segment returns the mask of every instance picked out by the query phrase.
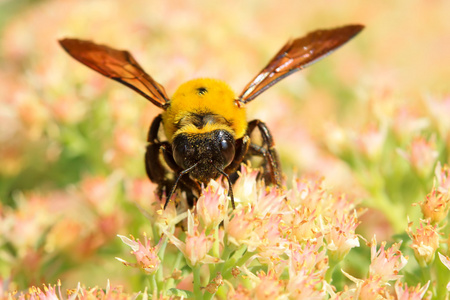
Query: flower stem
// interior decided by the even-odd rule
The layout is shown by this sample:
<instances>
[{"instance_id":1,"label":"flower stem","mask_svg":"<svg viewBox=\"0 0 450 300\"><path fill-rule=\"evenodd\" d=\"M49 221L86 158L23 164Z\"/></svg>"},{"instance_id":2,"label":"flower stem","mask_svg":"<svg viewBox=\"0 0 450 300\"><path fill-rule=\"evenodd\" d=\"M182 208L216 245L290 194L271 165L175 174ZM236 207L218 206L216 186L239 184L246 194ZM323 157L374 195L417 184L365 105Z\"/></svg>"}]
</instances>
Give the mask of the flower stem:
<instances>
[{"instance_id":1,"label":"flower stem","mask_svg":"<svg viewBox=\"0 0 450 300\"><path fill-rule=\"evenodd\" d=\"M446 286L450 281L450 273L448 269L446 268L444 264L443 265L439 259L440 258L436 258L434 262L434 267L436 271L436 278L435 291L433 291L435 298L441 300L446 299L446 295L447 297L449 293L447 290Z\"/></svg>"},{"instance_id":2,"label":"flower stem","mask_svg":"<svg viewBox=\"0 0 450 300\"><path fill-rule=\"evenodd\" d=\"M168 241L169 240L165 238L163 241L163 245L162 243L160 250L159 248L158 256L161 262L164 262L165 251ZM163 267L161 266L157 271L154 277L155 281L161 284L163 281L164 276L163 271Z\"/></svg>"},{"instance_id":3,"label":"flower stem","mask_svg":"<svg viewBox=\"0 0 450 300\"><path fill-rule=\"evenodd\" d=\"M219 257L220 253L220 248L219 231L216 227L213 234L214 240L212 251L214 257Z\"/></svg>"},{"instance_id":4,"label":"flower stem","mask_svg":"<svg viewBox=\"0 0 450 300\"><path fill-rule=\"evenodd\" d=\"M194 266L192 270L193 270L194 282L194 291L195 299L203 299L203 295L201 289L201 285L200 270L201 266L199 265L195 266Z\"/></svg>"},{"instance_id":5,"label":"flower stem","mask_svg":"<svg viewBox=\"0 0 450 300\"><path fill-rule=\"evenodd\" d=\"M155 274L150 276L151 292L153 294L157 294L158 292L158 287L156 278L157 274Z\"/></svg>"},{"instance_id":6,"label":"flower stem","mask_svg":"<svg viewBox=\"0 0 450 300\"><path fill-rule=\"evenodd\" d=\"M248 249L247 248L246 246L243 246L237 250L229 260L224 263L222 270L223 270L222 274L224 279L227 279L231 277L231 271L232 267L236 267L241 266L251 258L254 254L253 252L244 252Z\"/></svg>"},{"instance_id":7,"label":"flower stem","mask_svg":"<svg viewBox=\"0 0 450 300\"><path fill-rule=\"evenodd\" d=\"M329 264L328 262L329 267L326 272L325 279L330 285L332 280L332 275L336 267L341 262L334 259L329 256Z\"/></svg>"},{"instance_id":8,"label":"flower stem","mask_svg":"<svg viewBox=\"0 0 450 300\"><path fill-rule=\"evenodd\" d=\"M176 257L175 262L172 269L172 275L176 269L178 269L181 262L184 256L183 255L181 252L179 252ZM164 290L168 290L168 289L173 287L174 285L175 279L172 277L166 280L165 279L163 283L164 287Z\"/></svg>"}]
</instances>

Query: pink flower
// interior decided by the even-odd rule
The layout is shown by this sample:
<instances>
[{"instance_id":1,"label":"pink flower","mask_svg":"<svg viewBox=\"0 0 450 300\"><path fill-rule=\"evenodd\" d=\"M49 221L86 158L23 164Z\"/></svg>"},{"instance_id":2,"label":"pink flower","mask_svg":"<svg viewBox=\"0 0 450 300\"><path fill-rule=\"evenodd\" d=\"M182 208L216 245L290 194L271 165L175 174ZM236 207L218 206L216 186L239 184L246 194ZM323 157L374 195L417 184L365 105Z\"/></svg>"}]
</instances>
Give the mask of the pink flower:
<instances>
[{"instance_id":1,"label":"pink flower","mask_svg":"<svg viewBox=\"0 0 450 300\"><path fill-rule=\"evenodd\" d=\"M408 287L407 283L403 284L402 282L398 281L395 284L395 290L397 297L398 300L422 300L430 284L430 280L422 287L421 288L419 283L416 287Z\"/></svg>"},{"instance_id":2,"label":"pink flower","mask_svg":"<svg viewBox=\"0 0 450 300\"><path fill-rule=\"evenodd\" d=\"M293 178L293 187L287 198L288 200L288 204L293 208L297 208L302 205L310 209L311 211L315 211L316 214L321 214L324 209L323 202L327 202L329 196L326 192L326 190L323 185L323 178L318 179L312 178L307 178L301 179Z\"/></svg>"},{"instance_id":3,"label":"pink flower","mask_svg":"<svg viewBox=\"0 0 450 300\"><path fill-rule=\"evenodd\" d=\"M370 126L357 134L355 139L357 151L366 159L369 161L375 161L379 160L386 138L387 130L386 126L379 128L375 126Z\"/></svg>"},{"instance_id":4,"label":"pink flower","mask_svg":"<svg viewBox=\"0 0 450 300\"><path fill-rule=\"evenodd\" d=\"M265 187L263 186L259 188L254 206L256 216L262 217L282 211L286 203L285 198L285 194L277 187Z\"/></svg>"},{"instance_id":5,"label":"pink flower","mask_svg":"<svg viewBox=\"0 0 450 300\"><path fill-rule=\"evenodd\" d=\"M429 114L434 126L438 130L440 135L447 136L448 132L448 128L450 128L450 122L448 116L450 112L450 97L445 97L442 99L437 99L428 95L427 97L424 97L424 102L428 110Z\"/></svg>"},{"instance_id":6,"label":"pink flower","mask_svg":"<svg viewBox=\"0 0 450 300\"><path fill-rule=\"evenodd\" d=\"M203 228L207 229L216 228L224 219L227 215L228 207L228 198L226 194L226 190L221 186L221 184L214 180L211 180L207 187L203 190L201 195L198 200L196 209L201 223Z\"/></svg>"},{"instance_id":7,"label":"pink flower","mask_svg":"<svg viewBox=\"0 0 450 300\"><path fill-rule=\"evenodd\" d=\"M289 233L291 236L291 238L295 238L295 241L306 241L312 239L316 236L319 231L319 226L315 212L305 207L301 206L297 209L293 209L293 216L291 219L291 223L287 226L289 229Z\"/></svg>"},{"instance_id":8,"label":"pink flower","mask_svg":"<svg viewBox=\"0 0 450 300\"><path fill-rule=\"evenodd\" d=\"M212 235L206 235L204 230L200 232L198 230L198 225L194 219L194 217L189 210L188 213L188 230L187 230L185 242L183 242L177 238L171 233L164 229L164 233L168 236L171 242L182 252L190 266L195 266L201 264L217 263L222 261L218 258L214 257L207 254L212 247L213 243L213 239Z\"/></svg>"},{"instance_id":9,"label":"pink flower","mask_svg":"<svg viewBox=\"0 0 450 300\"><path fill-rule=\"evenodd\" d=\"M427 195L425 200L418 203L425 218L430 220L434 224L438 223L447 218L450 207L450 195L447 191L443 192L437 188L433 186L432 191Z\"/></svg>"},{"instance_id":10,"label":"pink flower","mask_svg":"<svg viewBox=\"0 0 450 300\"><path fill-rule=\"evenodd\" d=\"M329 293L333 296L330 298L334 300L343 299L366 299L370 300L387 299L391 299L390 295L387 289L387 284L381 276L375 275L371 275L366 279L362 280L354 277L343 271L342 271L344 275L356 284L355 288L350 289L334 294L334 291Z\"/></svg>"},{"instance_id":11,"label":"pink flower","mask_svg":"<svg viewBox=\"0 0 450 300\"><path fill-rule=\"evenodd\" d=\"M396 139L401 143L399 144L404 144L409 141L411 137L416 135L429 126L429 120L422 116L418 110L413 108L409 106L404 106L396 109L392 116L392 129Z\"/></svg>"},{"instance_id":12,"label":"pink flower","mask_svg":"<svg viewBox=\"0 0 450 300\"><path fill-rule=\"evenodd\" d=\"M359 241L358 237L355 233L355 229L360 223L357 218L356 211L350 215L344 215L340 218L334 217L332 222L328 231L325 235L325 239L327 242L327 248L334 260L339 261L343 259L347 255L351 249L355 247L359 247Z\"/></svg>"},{"instance_id":13,"label":"pink flower","mask_svg":"<svg viewBox=\"0 0 450 300\"><path fill-rule=\"evenodd\" d=\"M446 165L442 166L440 162L438 160L438 162L435 169L435 174L437 182L437 189L442 193L449 193L450 191L450 170L448 166Z\"/></svg>"},{"instance_id":14,"label":"pink flower","mask_svg":"<svg viewBox=\"0 0 450 300\"><path fill-rule=\"evenodd\" d=\"M289 257L289 271L290 277L295 276L299 272L303 271L312 272L316 272L318 271L324 274L328 268L328 258L323 247L323 243L322 239L317 239L314 241L308 240L304 245L300 245L295 243L289 244L289 250L287 253Z\"/></svg>"},{"instance_id":15,"label":"pink flower","mask_svg":"<svg viewBox=\"0 0 450 300\"><path fill-rule=\"evenodd\" d=\"M280 230L280 224L282 220L281 215L275 214L269 217L261 218L259 221L260 226L255 226L254 231L254 239L250 242L249 247L249 251L254 248L258 250L258 254L257 255L262 263L266 262L270 262L273 258L277 258L286 250L287 246L287 240L282 237L282 233Z\"/></svg>"},{"instance_id":16,"label":"pink flower","mask_svg":"<svg viewBox=\"0 0 450 300\"><path fill-rule=\"evenodd\" d=\"M133 236L132 239L130 239L124 236L118 235L125 244L131 247L133 251L131 253L136 256L137 263L135 264L130 263L122 259L116 257L116 259L120 261L125 265L143 269L147 274L154 274L158 269L161 263L161 262L157 254L163 243L162 238L156 246L152 247L150 243L151 239L144 236L144 244L142 244L140 240L135 240Z\"/></svg>"},{"instance_id":17,"label":"pink flower","mask_svg":"<svg viewBox=\"0 0 450 300\"><path fill-rule=\"evenodd\" d=\"M437 225L433 226L430 224L430 220L429 219L424 227L423 221L413 234L411 227L411 223L408 228L407 232L413 242L410 246L414 251L415 256L420 265L424 266L428 265L433 262L437 248L439 247L439 234L437 230Z\"/></svg>"},{"instance_id":18,"label":"pink flower","mask_svg":"<svg viewBox=\"0 0 450 300\"><path fill-rule=\"evenodd\" d=\"M239 207L234 210L230 220L226 221L224 225L225 232L229 243L233 244L239 247L243 244L248 244L251 237L252 237L255 226L259 226L254 218L252 213L248 213L243 207Z\"/></svg>"},{"instance_id":19,"label":"pink flower","mask_svg":"<svg viewBox=\"0 0 450 300\"><path fill-rule=\"evenodd\" d=\"M422 178L426 178L430 173L435 163L439 153L436 149L436 144L435 146L434 140L428 141L423 137L418 137L413 139L408 152L399 149L398 153L402 156L409 162L411 166L418 176Z\"/></svg>"},{"instance_id":20,"label":"pink flower","mask_svg":"<svg viewBox=\"0 0 450 300\"><path fill-rule=\"evenodd\" d=\"M49 284L48 286L44 285L42 289L38 287L32 286L32 287L28 289L28 293L25 295L23 294L19 295L19 299L32 299L53 300L64 299L61 294L61 283L58 279L58 287L57 289L55 284L53 286Z\"/></svg>"},{"instance_id":21,"label":"pink flower","mask_svg":"<svg viewBox=\"0 0 450 300\"><path fill-rule=\"evenodd\" d=\"M389 249L385 249L386 242L382 242L379 251L377 248L376 238L374 237L369 245L371 246L371 263L369 269L369 278L380 278L381 283L387 283L388 281L395 280L401 277L398 273L406 264L408 258L403 256L403 255L399 249L402 242L393 244Z\"/></svg>"},{"instance_id":22,"label":"pink flower","mask_svg":"<svg viewBox=\"0 0 450 300\"><path fill-rule=\"evenodd\" d=\"M257 195L258 185L261 185L261 181L256 181L259 171L256 169L254 169L247 165L242 164L239 174L240 175L236 182L233 186L233 190L235 201L244 204L249 203L253 203L256 199Z\"/></svg>"},{"instance_id":23,"label":"pink flower","mask_svg":"<svg viewBox=\"0 0 450 300\"><path fill-rule=\"evenodd\" d=\"M285 289L283 282L279 279L274 271L270 270L267 275L264 271L259 272L258 277L259 281L257 285L253 289L253 299L268 299L266 300L275 299L279 299L279 297L286 296Z\"/></svg>"},{"instance_id":24,"label":"pink flower","mask_svg":"<svg viewBox=\"0 0 450 300\"><path fill-rule=\"evenodd\" d=\"M294 274L290 276L289 281L286 288L289 291L290 299L305 299L318 300L325 299L326 293L323 287L324 279L322 272L310 272L306 270L300 270Z\"/></svg>"}]
</instances>

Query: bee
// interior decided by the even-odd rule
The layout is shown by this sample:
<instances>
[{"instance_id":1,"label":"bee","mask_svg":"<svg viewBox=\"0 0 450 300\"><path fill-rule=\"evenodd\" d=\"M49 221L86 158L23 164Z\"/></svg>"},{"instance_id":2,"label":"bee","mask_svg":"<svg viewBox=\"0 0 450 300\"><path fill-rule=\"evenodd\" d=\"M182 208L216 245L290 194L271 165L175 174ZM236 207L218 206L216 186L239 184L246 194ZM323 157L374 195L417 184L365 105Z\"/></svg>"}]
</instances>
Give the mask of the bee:
<instances>
[{"instance_id":1,"label":"bee","mask_svg":"<svg viewBox=\"0 0 450 300\"><path fill-rule=\"evenodd\" d=\"M182 84L169 99L164 87L148 75L128 51L118 50L88 41L68 38L59 40L60 45L75 59L92 69L131 88L163 111L151 123L148 133L145 161L146 172L150 180L158 185L160 193L170 191L166 198L165 209L177 187L187 193L189 205L192 206L195 198L200 194L200 184L222 176L228 181L228 192L233 208L235 207L231 184L241 163L251 156L262 156L265 177L269 184L282 185L282 172L273 137L265 123L257 119L247 122L245 105L276 83L289 75L306 67L324 57L351 39L363 29L363 25L349 25L336 28L316 30L302 37L290 40L281 48L269 62L247 85L237 97L230 87L221 80L206 78L195 79ZM261 141L257 144L251 137L255 130L260 131ZM161 125L166 139L160 138Z\"/></svg>"}]
</instances>

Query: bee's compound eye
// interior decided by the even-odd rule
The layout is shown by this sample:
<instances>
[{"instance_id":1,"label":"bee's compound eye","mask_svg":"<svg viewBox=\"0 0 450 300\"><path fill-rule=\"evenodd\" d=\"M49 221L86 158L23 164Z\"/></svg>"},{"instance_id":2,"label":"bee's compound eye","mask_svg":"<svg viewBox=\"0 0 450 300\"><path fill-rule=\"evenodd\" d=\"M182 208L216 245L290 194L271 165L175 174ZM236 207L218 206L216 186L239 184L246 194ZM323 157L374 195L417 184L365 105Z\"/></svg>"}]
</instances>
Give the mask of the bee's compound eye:
<instances>
[{"instance_id":1,"label":"bee's compound eye","mask_svg":"<svg viewBox=\"0 0 450 300\"><path fill-rule=\"evenodd\" d=\"M228 166L233 160L235 155L235 148L234 141L229 139L225 136L220 142L219 146L223 159L224 159L223 164L224 167Z\"/></svg>"},{"instance_id":2,"label":"bee's compound eye","mask_svg":"<svg viewBox=\"0 0 450 300\"><path fill-rule=\"evenodd\" d=\"M195 153L195 152L193 148L185 139L181 138L182 139L178 138L174 140L173 147L173 157L177 165L181 167L183 170L191 166L188 165L188 161L192 159L192 157Z\"/></svg>"}]
</instances>

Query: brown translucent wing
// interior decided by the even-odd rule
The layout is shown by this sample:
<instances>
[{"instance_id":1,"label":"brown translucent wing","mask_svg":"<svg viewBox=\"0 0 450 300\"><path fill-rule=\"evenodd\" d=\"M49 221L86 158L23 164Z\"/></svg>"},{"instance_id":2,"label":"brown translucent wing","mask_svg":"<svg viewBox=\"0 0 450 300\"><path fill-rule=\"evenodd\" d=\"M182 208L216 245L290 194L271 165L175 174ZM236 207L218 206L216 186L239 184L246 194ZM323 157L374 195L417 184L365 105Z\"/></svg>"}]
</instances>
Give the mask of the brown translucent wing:
<instances>
[{"instance_id":1,"label":"brown translucent wing","mask_svg":"<svg viewBox=\"0 0 450 300\"><path fill-rule=\"evenodd\" d=\"M291 74L302 69L326 56L339 47L347 42L362 30L365 27L361 25L349 25L347 26L325 30L318 30L310 33L303 37L291 40L281 48L277 54L272 58L268 64L244 89L238 99L241 103L246 103L252 100L267 89L282 79Z\"/></svg>"},{"instance_id":2,"label":"brown translucent wing","mask_svg":"<svg viewBox=\"0 0 450 300\"><path fill-rule=\"evenodd\" d=\"M123 84L131 88L149 100L158 107L165 108L169 100L165 91L164 87L154 80L151 76L147 74L128 51L117 50L103 45L99 45L89 41L85 41L77 39L64 39L59 41L60 45L74 58L85 65L98 72Z\"/></svg>"}]
</instances>

